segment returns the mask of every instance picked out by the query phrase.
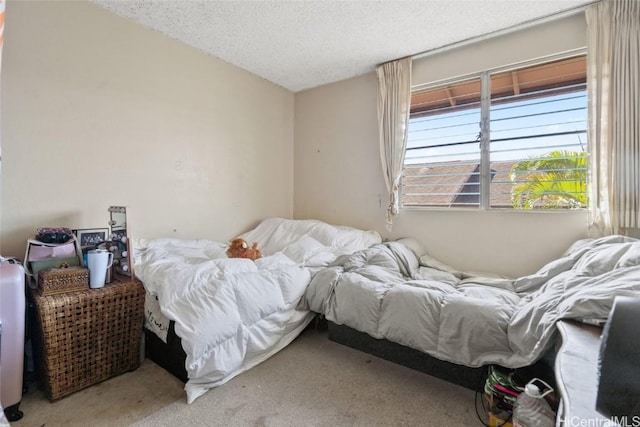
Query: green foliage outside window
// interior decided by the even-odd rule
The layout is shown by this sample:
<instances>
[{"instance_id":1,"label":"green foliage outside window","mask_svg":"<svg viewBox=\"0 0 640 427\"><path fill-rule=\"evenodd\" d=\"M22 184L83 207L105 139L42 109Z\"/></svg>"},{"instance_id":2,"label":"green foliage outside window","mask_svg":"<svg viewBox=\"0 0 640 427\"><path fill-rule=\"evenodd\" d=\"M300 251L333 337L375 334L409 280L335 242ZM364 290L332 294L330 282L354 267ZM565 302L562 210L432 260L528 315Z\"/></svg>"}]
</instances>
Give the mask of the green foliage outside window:
<instances>
[{"instance_id":1,"label":"green foliage outside window","mask_svg":"<svg viewBox=\"0 0 640 427\"><path fill-rule=\"evenodd\" d=\"M511 201L514 209L583 209L587 207L586 177L587 155L586 151L566 151L558 150L515 163L512 167L510 173L510 179L513 184L511 195Z\"/></svg>"}]
</instances>

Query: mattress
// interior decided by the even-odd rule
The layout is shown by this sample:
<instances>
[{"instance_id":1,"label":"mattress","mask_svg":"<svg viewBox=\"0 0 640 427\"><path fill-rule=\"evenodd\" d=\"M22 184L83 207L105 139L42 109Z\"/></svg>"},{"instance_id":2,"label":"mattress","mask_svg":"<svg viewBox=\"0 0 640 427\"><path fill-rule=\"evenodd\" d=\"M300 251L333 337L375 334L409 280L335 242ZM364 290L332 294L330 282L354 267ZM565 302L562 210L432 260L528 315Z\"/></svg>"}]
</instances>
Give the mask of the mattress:
<instances>
[{"instance_id":1,"label":"mattress","mask_svg":"<svg viewBox=\"0 0 640 427\"><path fill-rule=\"evenodd\" d=\"M378 339L385 339L420 351L442 360L471 367L495 364L509 368L517 368L532 365L552 347L557 334L555 324L560 319L590 320L607 318L615 296L640 293L640 240L622 236L607 236L602 238L581 240L572 245L562 257L552 261L533 274L515 279L489 277L460 272L412 249L402 242L387 242L364 249L341 259L316 275L307 289L306 298L309 307L337 325L344 325Z\"/></svg>"},{"instance_id":2,"label":"mattress","mask_svg":"<svg viewBox=\"0 0 640 427\"><path fill-rule=\"evenodd\" d=\"M289 344L314 318L315 314L302 304L303 296L312 276L338 257L381 242L379 233L331 225L312 220L289 220L273 218L264 221L254 229L240 236L251 244L256 242L263 255L261 259L229 258L225 254L229 244L204 240L154 239L138 246L134 251L135 271L149 295L145 308L147 321L146 328L166 344L170 344L172 324L186 354L185 367L189 376L185 388L189 404L209 389L223 384L239 374L262 362Z\"/></svg>"}]
</instances>

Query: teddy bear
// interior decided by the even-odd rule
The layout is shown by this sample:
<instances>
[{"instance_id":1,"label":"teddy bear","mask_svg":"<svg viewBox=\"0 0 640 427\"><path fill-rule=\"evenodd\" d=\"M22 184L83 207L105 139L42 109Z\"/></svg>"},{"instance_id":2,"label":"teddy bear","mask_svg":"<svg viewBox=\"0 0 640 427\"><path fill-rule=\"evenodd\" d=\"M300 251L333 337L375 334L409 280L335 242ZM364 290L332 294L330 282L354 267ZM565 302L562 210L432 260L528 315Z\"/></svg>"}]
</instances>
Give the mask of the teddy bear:
<instances>
[{"instance_id":1,"label":"teddy bear","mask_svg":"<svg viewBox=\"0 0 640 427\"><path fill-rule=\"evenodd\" d=\"M244 239L240 238L235 238L231 243L226 253L229 258L247 258L253 260L263 257L260 251L257 247L257 243L254 242L250 248L248 243Z\"/></svg>"}]
</instances>

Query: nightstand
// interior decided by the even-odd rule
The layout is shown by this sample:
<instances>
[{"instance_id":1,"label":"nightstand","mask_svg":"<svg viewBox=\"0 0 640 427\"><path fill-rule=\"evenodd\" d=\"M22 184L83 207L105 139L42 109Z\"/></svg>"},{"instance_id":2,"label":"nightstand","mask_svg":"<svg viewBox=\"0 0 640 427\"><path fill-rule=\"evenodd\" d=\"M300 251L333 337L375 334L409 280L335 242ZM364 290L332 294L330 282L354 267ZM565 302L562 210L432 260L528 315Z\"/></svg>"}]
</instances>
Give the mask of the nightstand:
<instances>
[{"instance_id":1,"label":"nightstand","mask_svg":"<svg viewBox=\"0 0 640 427\"><path fill-rule=\"evenodd\" d=\"M140 344L144 317L144 288L140 282L125 278L99 288L54 295L42 296L35 290L31 290L31 298L35 306L33 335L35 356L38 372L48 398L53 401L86 387L128 371L135 370L139 365Z\"/></svg>"},{"instance_id":2,"label":"nightstand","mask_svg":"<svg viewBox=\"0 0 640 427\"><path fill-rule=\"evenodd\" d=\"M602 328L569 320L563 320L556 323L561 335L560 348L556 357L555 372L559 392L562 399L558 413L556 426L582 425L615 426L619 425L617 420L606 418L596 410L596 401L598 386L598 366L600 343Z\"/></svg>"}]
</instances>

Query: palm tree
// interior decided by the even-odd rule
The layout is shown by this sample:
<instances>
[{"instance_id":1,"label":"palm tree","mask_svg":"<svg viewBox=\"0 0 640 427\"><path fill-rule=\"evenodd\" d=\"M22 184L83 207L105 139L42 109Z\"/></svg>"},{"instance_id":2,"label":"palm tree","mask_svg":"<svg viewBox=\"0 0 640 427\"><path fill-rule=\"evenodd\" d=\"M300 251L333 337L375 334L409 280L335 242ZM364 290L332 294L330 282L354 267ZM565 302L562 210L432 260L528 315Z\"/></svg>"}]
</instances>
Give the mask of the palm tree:
<instances>
[{"instance_id":1,"label":"palm tree","mask_svg":"<svg viewBox=\"0 0 640 427\"><path fill-rule=\"evenodd\" d=\"M513 184L511 192L511 201L514 209L531 209L535 208L558 209L570 209L583 208L587 207L586 182L586 175L587 153L583 151L570 151L558 150L515 163L510 169L510 179Z\"/></svg>"}]
</instances>

